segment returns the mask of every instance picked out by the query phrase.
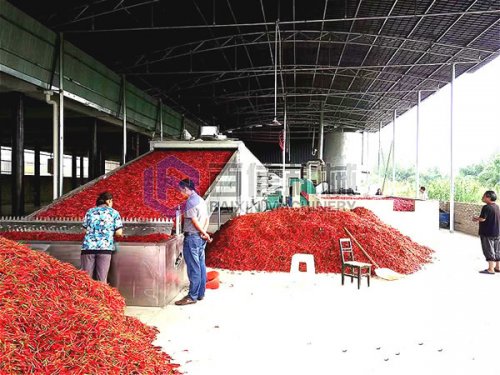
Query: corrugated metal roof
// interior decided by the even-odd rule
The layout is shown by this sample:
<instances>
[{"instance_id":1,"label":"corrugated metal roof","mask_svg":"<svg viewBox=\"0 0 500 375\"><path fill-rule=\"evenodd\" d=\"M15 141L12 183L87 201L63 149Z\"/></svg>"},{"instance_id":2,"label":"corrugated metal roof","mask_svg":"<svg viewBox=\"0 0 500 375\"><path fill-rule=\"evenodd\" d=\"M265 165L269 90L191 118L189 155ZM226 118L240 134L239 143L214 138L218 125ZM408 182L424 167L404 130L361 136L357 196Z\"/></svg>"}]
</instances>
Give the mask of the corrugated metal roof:
<instances>
[{"instance_id":1,"label":"corrugated metal roof","mask_svg":"<svg viewBox=\"0 0 500 375\"><path fill-rule=\"evenodd\" d=\"M259 0L191 1L181 2L134 0L120 2L106 1L66 1L63 9L57 1L32 2L10 1L54 30L64 32L68 39L155 96L161 97L168 103L169 98L185 107L208 122L220 124L222 129L232 129L244 139L250 126L265 125L252 130L252 140L276 140L276 133L265 128L274 118L275 61L279 61L277 119L282 122L286 98L287 118L292 137L311 137L311 128L318 126L322 107L326 129L363 130L374 131L391 121L395 109L400 115L416 104L418 91L422 90L423 99L446 84L451 80L451 64L455 64L457 76L500 54L500 0L287 0L275 1ZM275 55L275 27L277 20L279 28L279 60Z\"/></svg>"}]
</instances>

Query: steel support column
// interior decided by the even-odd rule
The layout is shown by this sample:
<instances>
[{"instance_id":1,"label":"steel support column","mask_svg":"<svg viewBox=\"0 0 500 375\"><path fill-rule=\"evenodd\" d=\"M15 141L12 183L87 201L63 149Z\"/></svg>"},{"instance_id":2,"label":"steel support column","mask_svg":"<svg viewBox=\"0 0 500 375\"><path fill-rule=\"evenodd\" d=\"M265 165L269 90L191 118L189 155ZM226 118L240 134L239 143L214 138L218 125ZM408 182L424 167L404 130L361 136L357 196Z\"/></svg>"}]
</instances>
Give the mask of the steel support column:
<instances>
[{"instance_id":1,"label":"steel support column","mask_svg":"<svg viewBox=\"0 0 500 375\"><path fill-rule=\"evenodd\" d=\"M378 136L378 151L377 166L377 170L378 174L380 174L381 156L381 131L382 123L383 122L379 121Z\"/></svg>"},{"instance_id":2,"label":"steel support column","mask_svg":"<svg viewBox=\"0 0 500 375\"><path fill-rule=\"evenodd\" d=\"M159 112L160 132L160 141L163 141L163 108L161 98L159 101L159 106L160 114Z\"/></svg>"},{"instance_id":3,"label":"steel support column","mask_svg":"<svg viewBox=\"0 0 500 375\"><path fill-rule=\"evenodd\" d=\"M59 154L58 150L59 144L59 135L58 137L59 129L59 117L58 102L52 99L53 91L46 91L45 94L46 103L52 106L52 169L52 199L54 200L58 198L58 166L57 161Z\"/></svg>"},{"instance_id":4,"label":"steel support column","mask_svg":"<svg viewBox=\"0 0 500 375\"><path fill-rule=\"evenodd\" d=\"M123 116L123 123L122 144L122 150L121 165L125 164L127 160L126 161L127 153L127 112L126 91L126 79L124 75L123 74L122 81L122 88L123 94L122 98Z\"/></svg>"},{"instance_id":5,"label":"steel support column","mask_svg":"<svg viewBox=\"0 0 500 375\"><path fill-rule=\"evenodd\" d=\"M391 194L393 195L395 194L395 190L396 170L395 162L396 146L396 122L397 112L395 109L393 112L393 125L392 146L393 144L392 153L392 181Z\"/></svg>"},{"instance_id":6,"label":"steel support column","mask_svg":"<svg viewBox=\"0 0 500 375\"><path fill-rule=\"evenodd\" d=\"M58 176L57 174L58 182L58 187L57 196L60 197L63 193L64 164L64 37L63 33L60 33L59 70L59 114L58 121L59 119L58 136L58 149L57 164Z\"/></svg>"},{"instance_id":7,"label":"steel support column","mask_svg":"<svg viewBox=\"0 0 500 375\"><path fill-rule=\"evenodd\" d=\"M24 96L21 94L16 94L13 116L14 120L12 123L12 157L11 188L12 192L11 207L11 212L12 216L20 216L24 215L24 186L23 182L24 176Z\"/></svg>"},{"instance_id":8,"label":"steel support column","mask_svg":"<svg viewBox=\"0 0 500 375\"><path fill-rule=\"evenodd\" d=\"M80 156L80 169L79 167L80 175L80 185L84 185L84 155Z\"/></svg>"},{"instance_id":9,"label":"steel support column","mask_svg":"<svg viewBox=\"0 0 500 375\"><path fill-rule=\"evenodd\" d=\"M99 171L98 147L97 141L98 136L97 128L98 130L97 122L96 118L91 126L90 136L90 140L88 160L88 176L89 180L92 180L98 176L99 176L98 169Z\"/></svg>"},{"instance_id":10,"label":"steel support column","mask_svg":"<svg viewBox=\"0 0 500 375\"><path fill-rule=\"evenodd\" d=\"M365 142L366 144L365 133L367 132L363 131L361 134L362 138L361 157L361 165L364 166L365 156Z\"/></svg>"},{"instance_id":11,"label":"steel support column","mask_svg":"<svg viewBox=\"0 0 500 375\"><path fill-rule=\"evenodd\" d=\"M287 187L288 183L286 176L286 145L287 139L286 135L287 129L287 117L286 104L285 107L284 113L283 130L283 137L282 158L282 194L283 204L286 204L286 198L288 191Z\"/></svg>"},{"instance_id":12,"label":"steel support column","mask_svg":"<svg viewBox=\"0 0 500 375\"><path fill-rule=\"evenodd\" d=\"M366 132L366 157L365 155L366 166L369 167L370 157L370 132ZM366 167L365 170L367 170Z\"/></svg>"},{"instance_id":13,"label":"steel support column","mask_svg":"<svg viewBox=\"0 0 500 375\"><path fill-rule=\"evenodd\" d=\"M71 183L72 189L76 189L78 187L77 170L77 160L78 156L74 153L72 154L71 173Z\"/></svg>"},{"instance_id":14,"label":"steel support column","mask_svg":"<svg viewBox=\"0 0 500 375\"><path fill-rule=\"evenodd\" d=\"M321 102L320 111L320 118L319 135L318 156L319 160L323 160L324 156L324 104L325 103Z\"/></svg>"},{"instance_id":15,"label":"steel support column","mask_svg":"<svg viewBox=\"0 0 500 375\"><path fill-rule=\"evenodd\" d=\"M38 208L41 206L41 178L40 169L41 165L40 156L40 145L37 141L34 148L34 197L33 195L34 206Z\"/></svg>"},{"instance_id":16,"label":"steel support column","mask_svg":"<svg viewBox=\"0 0 500 375\"><path fill-rule=\"evenodd\" d=\"M104 152L105 151L101 149L98 153L99 157L98 158L98 169L99 173L98 176L104 175L106 172L105 164L106 156Z\"/></svg>"},{"instance_id":17,"label":"steel support column","mask_svg":"<svg viewBox=\"0 0 500 375\"><path fill-rule=\"evenodd\" d=\"M420 148L419 150L420 142L420 121L421 99L421 91L418 91L417 96L417 108L416 131L416 149L415 170L416 180L415 193L415 197L418 198L420 183L419 159L419 154Z\"/></svg>"},{"instance_id":18,"label":"steel support column","mask_svg":"<svg viewBox=\"0 0 500 375\"><path fill-rule=\"evenodd\" d=\"M277 119L277 90L278 86L277 76L278 54L278 41L279 29L279 25L278 21L276 21L275 30L275 43L274 64L274 120L276 123Z\"/></svg>"},{"instance_id":19,"label":"steel support column","mask_svg":"<svg viewBox=\"0 0 500 375\"><path fill-rule=\"evenodd\" d=\"M2 131L3 129L0 125L0 216L2 216L2 195L3 197L2 190L2 186L4 186L3 182L2 167L2 142L3 140L2 135Z\"/></svg>"},{"instance_id":20,"label":"steel support column","mask_svg":"<svg viewBox=\"0 0 500 375\"><path fill-rule=\"evenodd\" d=\"M141 137L139 133L136 133L135 136L135 152L136 150L134 157L137 158L140 156L141 152Z\"/></svg>"},{"instance_id":21,"label":"steel support column","mask_svg":"<svg viewBox=\"0 0 500 375\"><path fill-rule=\"evenodd\" d=\"M453 233L454 231L454 214L455 192L454 169L454 99L455 77L455 64L451 64L451 72L450 95L450 198L449 202L450 208L450 232Z\"/></svg>"}]
</instances>

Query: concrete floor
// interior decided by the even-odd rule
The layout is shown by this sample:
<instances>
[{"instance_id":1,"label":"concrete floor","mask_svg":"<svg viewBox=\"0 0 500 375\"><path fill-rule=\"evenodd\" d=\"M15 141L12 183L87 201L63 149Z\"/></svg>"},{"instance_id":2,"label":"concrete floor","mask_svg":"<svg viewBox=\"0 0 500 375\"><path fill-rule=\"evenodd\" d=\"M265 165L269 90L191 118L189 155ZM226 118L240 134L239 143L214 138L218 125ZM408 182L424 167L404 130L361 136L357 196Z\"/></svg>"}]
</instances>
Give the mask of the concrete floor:
<instances>
[{"instance_id":1,"label":"concrete floor","mask_svg":"<svg viewBox=\"0 0 500 375\"><path fill-rule=\"evenodd\" d=\"M148 324L157 326L160 330L157 342L180 364L182 372L193 375L290 374L332 374L340 372L355 374L499 374L498 355L500 346L496 337L500 315L500 275L482 275L477 271L485 268L478 237L442 230L432 238L419 237L419 242L430 246L437 251L435 262L419 272L398 281L373 280L369 289L364 282L359 292L354 284L342 285L338 274L325 274L297 277L284 273L238 272L221 271L221 287L217 290L209 290L205 300L194 305L179 307L172 305L162 308L127 307L127 314L135 316Z\"/></svg>"}]
</instances>

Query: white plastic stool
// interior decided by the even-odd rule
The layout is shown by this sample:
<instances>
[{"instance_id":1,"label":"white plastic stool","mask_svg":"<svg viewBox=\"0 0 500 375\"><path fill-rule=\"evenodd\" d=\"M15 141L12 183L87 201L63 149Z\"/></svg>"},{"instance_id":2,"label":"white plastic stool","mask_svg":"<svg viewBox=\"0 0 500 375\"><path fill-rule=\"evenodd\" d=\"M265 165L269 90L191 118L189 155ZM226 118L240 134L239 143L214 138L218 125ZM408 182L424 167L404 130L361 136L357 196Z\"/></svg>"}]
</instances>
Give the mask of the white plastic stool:
<instances>
[{"instance_id":1,"label":"white plastic stool","mask_svg":"<svg viewBox=\"0 0 500 375\"><path fill-rule=\"evenodd\" d=\"M290 273L300 273L315 274L315 270L314 257L312 254L307 254L297 253L292 256L291 266L290 271ZM299 267L300 263L305 263L307 268L305 272L300 272Z\"/></svg>"}]
</instances>

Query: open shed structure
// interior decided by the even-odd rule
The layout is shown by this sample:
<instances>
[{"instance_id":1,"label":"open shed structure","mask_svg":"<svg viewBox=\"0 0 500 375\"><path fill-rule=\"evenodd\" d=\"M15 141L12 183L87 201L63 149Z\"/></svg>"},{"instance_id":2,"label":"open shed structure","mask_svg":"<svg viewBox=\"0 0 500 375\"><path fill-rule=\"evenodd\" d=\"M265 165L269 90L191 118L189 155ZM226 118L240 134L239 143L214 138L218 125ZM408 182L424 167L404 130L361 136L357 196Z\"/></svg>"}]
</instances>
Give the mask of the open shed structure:
<instances>
[{"instance_id":1,"label":"open shed structure","mask_svg":"<svg viewBox=\"0 0 500 375\"><path fill-rule=\"evenodd\" d=\"M496 316L484 313L485 301L498 311L500 301L491 299L491 291L500 286L493 260L478 274L469 270L480 267L479 240L438 230L439 201L393 196L383 192L383 197L361 195L357 187L368 183L364 146L350 160L343 156L349 139L364 144L368 133L378 133L380 150L381 129L392 123L392 143L386 165L392 160L392 188L395 184L396 158L406 151L396 141L397 118L416 106L416 188L419 184L419 120L421 101L451 83L449 107L449 132L450 188L449 231L455 231L454 156L454 78L480 68L500 55L500 0L0 0L0 289L1 303L0 373L178 373L165 351L159 355L160 346L182 365L180 372L194 374L319 374L344 371L374 374L493 374L498 349L490 343ZM360 279L368 261L368 272L392 280L420 271L397 286L377 280L353 294L343 277ZM94 262L96 277L117 289L96 288L86 276L24 246L91 273ZM122 216L111 221L89 209L104 200ZM457 231L480 208L456 206ZM137 320L126 320L117 291L126 299L127 312L162 330L142 327ZM191 291L175 304L197 306L166 309L185 288L189 274ZM348 264L340 248L343 238L354 244ZM292 277L304 261L310 278ZM205 293L205 277L219 291ZM180 187L195 188L204 201ZM220 271L206 273L204 240L207 265ZM109 238L123 231L115 246ZM208 221L200 205L208 202ZM102 266L92 258L108 259Z\"/></svg>"},{"instance_id":2,"label":"open shed structure","mask_svg":"<svg viewBox=\"0 0 500 375\"><path fill-rule=\"evenodd\" d=\"M376 132L463 73L476 69L500 53L500 0L311 0L245 1L223 0L173 2L154 0L86 0L30 2L14 0L1 0L0 88L2 93L23 92L38 100L43 99L43 90L52 90L68 108L67 143L80 155L88 154L88 149L80 147L82 134L90 134L86 118L99 118L99 127L115 134L107 156L123 162L145 150L140 144L153 137L179 138L184 129L195 133L201 124L218 125L220 131L249 143L249 148L280 155L279 146L285 136L295 147L288 148L292 154L310 147L312 138L318 139L321 158L324 132ZM48 119L52 116L46 103L29 103L31 111L27 118ZM45 146L51 144L50 131L27 133L27 143L42 139ZM16 136L15 127L2 126L3 142ZM2 100L3 119L9 119L13 104ZM60 123L65 119L64 111L60 110ZM17 98L13 107L20 108Z\"/></svg>"},{"instance_id":3,"label":"open shed structure","mask_svg":"<svg viewBox=\"0 0 500 375\"><path fill-rule=\"evenodd\" d=\"M226 0L190 1L173 4L165 1L69 1L62 5L54 1L38 2L34 4L12 0L13 4L97 59L154 97L160 98L182 112L189 111L212 125L213 121L224 130L234 130L240 137L264 141L273 130L264 128L277 116L282 123L286 102L287 120L292 138L312 137L312 128L319 126L321 112L326 130L335 129L375 131L392 120L394 109L400 114L416 105L419 90L424 98L451 81L453 64L456 76L476 68L496 55L500 48L500 2L493 0L418 0L273 1L255 0L242 2ZM264 125L262 130L248 133L249 128ZM277 109L273 106L277 87Z\"/></svg>"}]
</instances>

